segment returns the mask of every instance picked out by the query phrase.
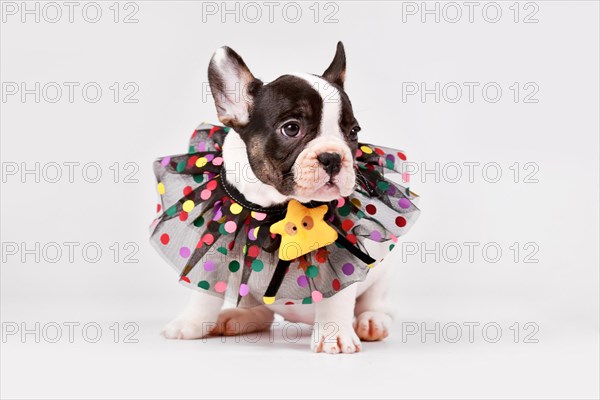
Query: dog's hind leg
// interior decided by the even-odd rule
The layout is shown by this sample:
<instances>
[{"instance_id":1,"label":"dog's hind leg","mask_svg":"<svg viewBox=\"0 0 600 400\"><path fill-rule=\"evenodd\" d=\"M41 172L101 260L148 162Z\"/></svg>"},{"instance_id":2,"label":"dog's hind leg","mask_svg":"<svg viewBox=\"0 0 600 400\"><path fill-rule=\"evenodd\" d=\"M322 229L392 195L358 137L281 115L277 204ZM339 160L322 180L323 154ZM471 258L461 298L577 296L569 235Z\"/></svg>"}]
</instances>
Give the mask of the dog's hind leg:
<instances>
[{"instance_id":1,"label":"dog's hind leg","mask_svg":"<svg viewBox=\"0 0 600 400\"><path fill-rule=\"evenodd\" d=\"M265 306L257 306L250 308L232 308L222 310L218 318L216 326L210 335L222 335L227 336L245 334L269 329L274 319L274 313Z\"/></svg>"}]
</instances>

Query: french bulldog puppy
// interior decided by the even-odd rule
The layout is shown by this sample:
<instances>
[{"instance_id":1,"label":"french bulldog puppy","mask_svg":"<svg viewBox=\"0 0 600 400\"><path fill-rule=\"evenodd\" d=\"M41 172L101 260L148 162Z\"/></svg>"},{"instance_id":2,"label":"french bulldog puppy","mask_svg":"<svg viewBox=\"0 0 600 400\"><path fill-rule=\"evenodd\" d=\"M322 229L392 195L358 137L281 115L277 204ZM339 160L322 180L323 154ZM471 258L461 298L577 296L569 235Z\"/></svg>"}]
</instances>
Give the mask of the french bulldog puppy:
<instances>
[{"instance_id":1,"label":"french bulldog puppy","mask_svg":"<svg viewBox=\"0 0 600 400\"><path fill-rule=\"evenodd\" d=\"M326 202L352 194L356 183L354 156L357 150L357 136L360 129L344 86L346 63L344 47L340 41L333 61L321 76L304 73L286 74L267 84L254 77L240 56L228 47L219 48L212 57L208 70L209 81L220 121L231 128L223 145L223 157L226 171L230 171L236 165L244 169L243 180L238 174L227 172L226 178L249 201L265 208L295 199L303 203L314 201ZM223 299L209 294L193 291L191 300L181 314L164 327L162 334L169 339L196 339L209 335L234 335L267 328L274 319L274 313L282 315L287 321L314 324L311 345L313 351L333 354L358 352L361 348L361 340L375 341L387 338L391 320L388 308L386 283L390 268L383 263L370 271L365 281L347 287L331 297L314 304L282 305L265 305L247 309L239 308L222 309ZM381 244L374 242L368 250L376 260L383 251Z\"/></svg>"}]
</instances>

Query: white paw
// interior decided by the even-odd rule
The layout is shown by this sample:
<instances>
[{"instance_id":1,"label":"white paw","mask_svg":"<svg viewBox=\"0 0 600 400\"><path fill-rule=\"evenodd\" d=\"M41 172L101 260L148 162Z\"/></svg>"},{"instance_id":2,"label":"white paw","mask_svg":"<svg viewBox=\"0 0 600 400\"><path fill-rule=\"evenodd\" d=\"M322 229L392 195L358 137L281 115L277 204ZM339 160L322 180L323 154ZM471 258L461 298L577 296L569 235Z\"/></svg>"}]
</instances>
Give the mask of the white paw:
<instances>
[{"instance_id":1,"label":"white paw","mask_svg":"<svg viewBox=\"0 0 600 400\"><path fill-rule=\"evenodd\" d=\"M355 318L354 328L360 339L368 341L377 341L382 340L389 335L389 328L391 324L391 317L384 312L376 311L365 311Z\"/></svg>"},{"instance_id":2,"label":"white paw","mask_svg":"<svg viewBox=\"0 0 600 400\"><path fill-rule=\"evenodd\" d=\"M314 323L311 341L311 347L312 351L317 353L322 352L331 354L346 353L353 353L361 351L361 343L359 338L353 330L351 325L340 325L332 322L323 324L318 323Z\"/></svg>"},{"instance_id":3,"label":"white paw","mask_svg":"<svg viewBox=\"0 0 600 400\"><path fill-rule=\"evenodd\" d=\"M177 317L166 325L161 332L161 335L168 339L199 339L205 336L209 333L205 327L203 332L202 323L198 323L194 320L192 320L182 317Z\"/></svg>"}]
</instances>

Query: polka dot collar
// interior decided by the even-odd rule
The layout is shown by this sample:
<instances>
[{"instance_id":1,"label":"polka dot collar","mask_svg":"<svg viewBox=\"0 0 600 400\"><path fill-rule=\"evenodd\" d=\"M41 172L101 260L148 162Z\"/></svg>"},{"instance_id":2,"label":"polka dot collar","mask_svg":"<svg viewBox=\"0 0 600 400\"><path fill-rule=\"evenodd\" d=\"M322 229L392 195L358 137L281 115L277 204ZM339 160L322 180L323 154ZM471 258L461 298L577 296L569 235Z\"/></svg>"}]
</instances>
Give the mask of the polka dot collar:
<instances>
[{"instance_id":1,"label":"polka dot collar","mask_svg":"<svg viewBox=\"0 0 600 400\"><path fill-rule=\"evenodd\" d=\"M414 202L418 196L409 190L409 177L402 167L406 154L399 150L361 142L356 153L357 185L352 194L329 203L323 219L336 232L338 239L287 261L278 259L281 236L270 231L270 227L285 217L288 204L271 207L262 207L247 201L239 191L224 179L222 147L229 128L202 123L193 133L188 146L188 153L158 158L154 164L158 192L160 197L157 207L158 214L151 227L151 243L178 273L180 282L193 289L225 298L240 307L252 307L263 303L267 296L270 304L310 304L334 295L347 286L364 280L371 268L376 266L382 259L373 260L369 254L370 242L385 244L388 253L392 250L400 237L412 227L420 212ZM388 173L400 173L402 185L388 178ZM323 203L312 202L305 205L309 208L317 207Z\"/></svg>"}]
</instances>

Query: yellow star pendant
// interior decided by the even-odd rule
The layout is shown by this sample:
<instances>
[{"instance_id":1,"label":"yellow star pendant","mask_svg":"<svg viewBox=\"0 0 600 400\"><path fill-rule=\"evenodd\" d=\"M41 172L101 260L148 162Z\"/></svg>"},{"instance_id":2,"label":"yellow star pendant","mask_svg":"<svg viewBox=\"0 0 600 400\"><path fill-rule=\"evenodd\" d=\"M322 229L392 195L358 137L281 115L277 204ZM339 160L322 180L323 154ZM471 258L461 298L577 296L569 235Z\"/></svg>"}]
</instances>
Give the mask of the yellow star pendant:
<instances>
[{"instance_id":1,"label":"yellow star pendant","mask_svg":"<svg viewBox=\"0 0 600 400\"><path fill-rule=\"evenodd\" d=\"M308 208L304 206L299 202L295 200L291 200L288 204L285 218L270 227L270 232L281 235L281 243L279 249L279 259L289 261L322 247L326 246L334 242L338 236L337 232L323 219L328 209L328 205L323 205L313 208Z\"/></svg>"}]
</instances>

